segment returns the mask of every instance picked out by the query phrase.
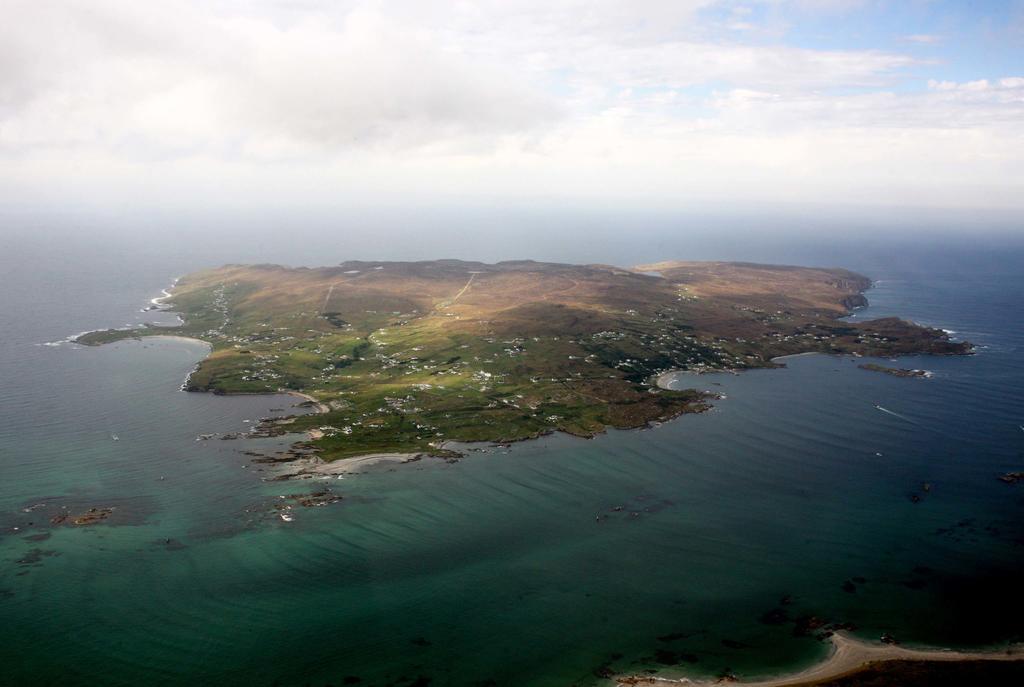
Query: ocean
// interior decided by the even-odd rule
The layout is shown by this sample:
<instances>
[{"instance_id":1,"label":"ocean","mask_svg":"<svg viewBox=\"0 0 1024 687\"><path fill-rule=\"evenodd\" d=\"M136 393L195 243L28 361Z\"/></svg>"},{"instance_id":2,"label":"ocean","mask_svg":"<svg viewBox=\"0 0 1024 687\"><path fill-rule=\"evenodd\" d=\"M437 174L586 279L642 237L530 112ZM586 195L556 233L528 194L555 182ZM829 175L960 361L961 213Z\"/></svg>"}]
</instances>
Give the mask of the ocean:
<instances>
[{"instance_id":1,"label":"ocean","mask_svg":"<svg viewBox=\"0 0 1024 687\"><path fill-rule=\"evenodd\" d=\"M997 476L1024 469L1024 244L1005 235L954 241L926 236L742 241L661 227L654 234L600 232L596 241L516 236L500 242L462 229L401 242L369 230L234 233L109 230L90 225L50 231L44 219L6 219L0 239L0 682L12 685L592 685L613 673L759 676L799 669L825 656L828 646L800 631L821 622L850 623L867 639L889 633L909 645L988 647L1023 638L1024 608L1018 581L1024 566L1024 484L1004 484ZM61 341L80 331L174 317L140 310L182 273L227 262L335 263L348 258L536 259L627 264L663 259L734 259L849 267L876 280L858 319L896 315L948 330L978 345L975 356L901 359L899 366L931 370L930 379L904 379L858 369L859 359L816 355L788 358L784 369L679 377L674 382L724 393L712 410L641 431L612 432L590 441L557 435L444 463L432 460L376 468L329 484L344 500L331 506L298 510L292 523L275 516L275 503L312 485L263 481L271 473L244 453L286 446L282 439L196 440L203 433L243 432L261 415L294 412L291 396L224 397L180 392L179 385L207 350L200 343L163 338L87 349ZM113 507L107 522L91 527L50 527L49 517L64 505L74 512Z\"/></svg>"}]
</instances>

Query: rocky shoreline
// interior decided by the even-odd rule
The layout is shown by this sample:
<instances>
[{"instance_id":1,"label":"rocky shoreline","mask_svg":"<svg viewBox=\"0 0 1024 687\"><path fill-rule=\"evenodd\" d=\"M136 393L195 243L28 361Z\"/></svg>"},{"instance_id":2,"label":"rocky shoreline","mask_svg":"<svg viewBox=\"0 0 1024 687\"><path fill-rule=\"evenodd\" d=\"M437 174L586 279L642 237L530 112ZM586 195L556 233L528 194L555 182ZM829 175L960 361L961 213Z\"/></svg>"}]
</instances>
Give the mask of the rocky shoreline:
<instances>
[{"instance_id":1,"label":"rocky shoreline","mask_svg":"<svg viewBox=\"0 0 1024 687\"><path fill-rule=\"evenodd\" d=\"M902 378L929 378L933 376L933 373L927 370L917 369L893 368L873 363L859 364L858 368L869 371L878 372Z\"/></svg>"}]
</instances>

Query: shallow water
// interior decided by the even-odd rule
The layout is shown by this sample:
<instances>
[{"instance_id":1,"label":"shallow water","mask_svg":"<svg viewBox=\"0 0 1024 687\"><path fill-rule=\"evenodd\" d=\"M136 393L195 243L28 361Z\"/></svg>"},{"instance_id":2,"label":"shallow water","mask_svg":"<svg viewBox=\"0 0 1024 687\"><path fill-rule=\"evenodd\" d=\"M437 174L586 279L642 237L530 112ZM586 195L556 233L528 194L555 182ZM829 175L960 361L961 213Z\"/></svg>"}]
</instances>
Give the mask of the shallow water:
<instances>
[{"instance_id":1,"label":"shallow water","mask_svg":"<svg viewBox=\"0 0 1024 687\"><path fill-rule=\"evenodd\" d=\"M975 357L903 359L898 365L933 370L933 379L902 379L858 369L856 359L810 356L788 359L786 369L680 378L727 395L712 411L639 432L612 432L589 442L561 435L471 455L454 465L428 460L398 467L386 465L328 484L346 499L329 507L299 510L285 523L272 510L277 497L312 485L268 483L242 450L273 450L281 440L195 441L199 433L240 431L275 407L291 411L292 397L225 397L178 392L182 379L206 351L201 344L165 339L94 348L37 345L86 329L153 317L137 311L177 274L203 265L191 253L130 250L120 256L104 250L72 271L63 255L12 260L6 273L0 409L0 662L6 684L337 684L358 676L361 684L558 685L593 683L601 669L713 675L726 668L747 676L797 668L825 654L825 645L792 632L801 615L855 623L864 637L889 632L909 643L978 647L1020 637L1024 487L995 480L1002 472L1024 469L1024 328L1012 317L1024 288L1022 274L956 258L957 269L911 269L912 260L878 263L871 253L847 254L843 262L880 280L858 318L895 314L954 330L980 346ZM39 526L56 505L116 508L107 523L87 528Z\"/></svg>"}]
</instances>

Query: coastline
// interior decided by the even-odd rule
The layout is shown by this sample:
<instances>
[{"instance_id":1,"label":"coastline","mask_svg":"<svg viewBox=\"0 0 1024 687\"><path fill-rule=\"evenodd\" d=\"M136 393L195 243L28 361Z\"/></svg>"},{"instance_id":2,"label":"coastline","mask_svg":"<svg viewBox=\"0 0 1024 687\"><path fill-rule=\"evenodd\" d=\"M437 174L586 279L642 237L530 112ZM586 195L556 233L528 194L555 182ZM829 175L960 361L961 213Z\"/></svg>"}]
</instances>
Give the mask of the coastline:
<instances>
[{"instance_id":1,"label":"coastline","mask_svg":"<svg viewBox=\"0 0 1024 687\"><path fill-rule=\"evenodd\" d=\"M212 344L205 340L193 337L185 336L177 334L152 334L143 338L151 339L154 338L164 338L184 341L189 342L200 343L212 349Z\"/></svg>"},{"instance_id":2,"label":"coastline","mask_svg":"<svg viewBox=\"0 0 1024 687\"><path fill-rule=\"evenodd\" d=\"M282 476L289 478L342 475L354 472L357 467L388 461L408 462L421 457L423 453L389 453L385 454L366 454L336 461L327 462L315 457L299 459L290 464L302 466L300 470ZM256 394L236 393L226 393L222 395L228 396L285 394L302 400L311 404L314 414L324 414L330 411L329 406L309 394L292 390L279 390ZM164 334L160 333L137 338L160 338L202 344L208 348L207 356L213 347L211 342L199 338L174 334ZM203 361L199 359L185 378L178 390L188 391L189 379ZM98 330L91 330L68 337L65 342L77 344L78 338ZM313 429L305 432L308 441L318 439L318 430ZM287 432L291 434L299 434L299 432Z\"/></svg>"},{"instance_id":3,"label":"coastline","mask_svg":"<svg viewBox=\"0 0 1024 687\"><path fill-rule=\"evenodd\" d=\"M282 393L302 399L311 403L317 414L325 414L331 409L324 403L320 401L311 395L296 391L289 390L287 391L277 392Z\"/></svg>"},{"instance_id":4,"label":"coastline","mask_svg":"<svg viewBox=\"0 0 1024 687\"><path fill-rule=\"evenodd\" d=\"M676 368L661 373L653 378L654 384L659 388L667 390L675 390L668 386L679 374L692 374L697 375L726 373L736 375L740 374L744 369L727 368L715 369L686 369ZM831 355L820 351L805 351L801 352L783 355L770 358L769 362L776 365L762 368L747 368L750 369L777 369L785 366L784 360L794 358L816 355Z\"/></svg>"},{"instance_id":5,"label":"coastline","mask_svg":"<svg viewBox=\"0 0 1024 687\"><path fill-rule=\"evenodd\" d=\"M697 375L724 374L739 375L743 370L728 368L705 370L695 370L678 368L665 371L653 377L653 384L659 388L670 391L680 391L677 389L673 389L668 385L677 378L677 375L686 374Z\"/></svg>"},{"instance_id":6,"label":"coastline","mask_svg":"<svg viewBox=\"0 0 1024 687\"><path fill-rule=\"evenodd\" d=\"M915 649L894 645L869 642L838 631L832 638L832 651L826 659L815 665L793 674L771 678L749 681L739 680L730 683L744 687L812 687L823 682L855 674L871 666L896 661L929 662L1004 661L1024 661L1024 645L1011 645L1002 651L960 651L941 649ZM703 687L722 683L721 679L703 679L628 676L615 679L617 687L631 687L639 685L690 685L694 687Z\"/></svg>"},{"instance_id":7,"label":"coastline","mask_svg":"<svg viewBox=\"0 0 1024 687\"><path fill-rule=\"evenodd\" d=\"M674 369L662 373L656 376L654 381L656 386L659 388L667 390L672 390L669 384L676 379L676 375L687 371L686 370L678 369Z\"/></svg>"},{"instance_id":8,"label":"coastline","mask_svg":"<svg viewBox=\"0 0 1024 687\"><path fill-rule=\"evenodd\" d=\"M392 462L400 464L412 462L419 460L426 454L419 452L414 453L376 453L360 455L329 461L324 461L316 456L304 457L285 463L286 469L279 475L278 479L288 479L323 478L334 477L341 478L346 475L359 472L361 468L382 463Z\"/></svg>"},{"instance_id":9,"label":"coastline","mask_svg":"<svg viewBox=\"0 0 1024 687\"><path fill-rule=\"evenodd\" d=\"M693 374L697 375L723 373L738 374L746 370L724 368L712 370L698 370L676 369L668 370L659 374L653 378L654 384L659 388L667 390L673 390L669 384L680 374ZM819 351L807 351L803 352L788 354L771 358L769 362L776 364L774 368L770 367L764 368L750 368L753 369L774 369L785 367L785 360L795 358L818 355L837 355L841 357L848 354L831 354ZM930 377L934 374L923 369L926 374L921 376ZM861 357L855 353L854 357Z\"/></svg>"},{"instance_id":10,"label":"coastline","mask_svg":"<svg viewBox=\"0 0 1024 687\"><path fill-rule=\"evenodd\" d=\"M804 351L806 352L795 353L778 356L771 358L769 362L774 362L787 359L807 356L814 355L829 355L818 351Z\"/></svg>"}]
</instances>

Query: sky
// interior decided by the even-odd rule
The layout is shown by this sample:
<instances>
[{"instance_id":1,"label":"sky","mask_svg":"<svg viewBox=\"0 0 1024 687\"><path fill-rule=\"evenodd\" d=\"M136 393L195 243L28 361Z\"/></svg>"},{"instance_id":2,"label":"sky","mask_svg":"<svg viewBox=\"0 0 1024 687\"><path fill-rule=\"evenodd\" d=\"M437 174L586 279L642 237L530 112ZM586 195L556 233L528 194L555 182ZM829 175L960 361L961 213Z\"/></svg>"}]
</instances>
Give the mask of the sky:
<instances>
[{"instance_id":1,"label":"sky","mask_svg":"<svg viewBox=\"0 0 1024 687\"><path fill-rule=\"evenodd\" d=\"M314 209L322 212L414 202L444 206L640 208L648 209L806 207L1003 213L1024 219L1024 0L953 2L918 0L630 0L484 0L480 2L276 0L0 0L0 208Z\"/></svg>"}]
</instances>

